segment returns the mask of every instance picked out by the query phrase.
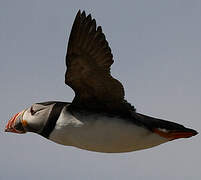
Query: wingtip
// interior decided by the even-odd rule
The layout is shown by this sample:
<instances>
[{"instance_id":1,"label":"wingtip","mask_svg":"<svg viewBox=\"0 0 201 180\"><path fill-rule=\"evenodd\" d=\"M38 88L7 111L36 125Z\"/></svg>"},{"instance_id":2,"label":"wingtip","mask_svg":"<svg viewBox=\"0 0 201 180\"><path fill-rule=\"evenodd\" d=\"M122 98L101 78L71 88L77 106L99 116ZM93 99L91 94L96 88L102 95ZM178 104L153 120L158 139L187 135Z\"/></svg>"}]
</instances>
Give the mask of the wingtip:
<instances>
[{"instance_id":1,"label":"wingtip","mask_svg":"<svg viewBox=\"0 0 201 180\"><path fill-rule=\"evenodd\" d=\"M77 13L77 14L81 14L81 10L79 9Z\"/></svg>"},{"instance_id":2,"label":"wingtip","mask_svg":"<svg viewBox=\"0 0 201 180\"><path fill-rule=\"evenodd\" d=\"M82 14L80 9L79 9L76 15L76 18L80 17L81 15Z\"/></svg>"},{"instance_id":3,"label":"wingtip","mask_svg":"<svg viewBox=\"0 0 201 180\"><path fill-rule=\"evenodd\" d=\"M90 13L87 17L87 20L90 21L92 20L92 17Z\"/></svg>"}]
</instances>

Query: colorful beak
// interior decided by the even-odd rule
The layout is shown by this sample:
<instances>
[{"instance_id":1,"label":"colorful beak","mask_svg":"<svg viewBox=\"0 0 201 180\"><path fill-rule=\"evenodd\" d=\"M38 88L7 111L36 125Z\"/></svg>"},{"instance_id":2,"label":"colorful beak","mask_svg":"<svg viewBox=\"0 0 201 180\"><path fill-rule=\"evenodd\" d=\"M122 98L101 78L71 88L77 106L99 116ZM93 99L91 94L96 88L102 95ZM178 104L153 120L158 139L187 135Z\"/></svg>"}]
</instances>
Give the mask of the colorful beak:
<instances>
[{"instance_id":1,"label":"colorful beak","mask_svg":"<svg viewBox=\"0 0 201 180\"><path fill-rule=\"evenodd\" d=\"M19 133L22 134L20 133L24 133L26 132L22 130L22 131L16 129L15 127L17 118L21 115L22 115L23 111L21 112L20 112L13 116L8 122L5 129L5 132Z\"/></svg>"}]
</instances>

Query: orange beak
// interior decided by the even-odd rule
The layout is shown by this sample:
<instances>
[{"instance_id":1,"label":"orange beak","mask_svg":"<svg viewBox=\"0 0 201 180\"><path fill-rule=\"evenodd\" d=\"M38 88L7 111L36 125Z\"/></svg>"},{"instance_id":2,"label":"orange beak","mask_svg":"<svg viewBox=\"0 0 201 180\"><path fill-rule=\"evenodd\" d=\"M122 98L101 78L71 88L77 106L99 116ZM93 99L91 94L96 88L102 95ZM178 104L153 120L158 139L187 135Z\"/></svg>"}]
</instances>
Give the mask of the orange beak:
<instances>
[{"instance_id":1,"label":"orange beak","mask_svg":"<svg viewBox=\"0 0 201 180\"><path fill-rule=\"evenodd\" d=\"M5 132L20 133L20 134L25 133L24 131L20 131L15 128L16 122L17 117L23 113L23 112L24 111L20 112L13 116L8 122L5 128Z\"/></svg>"}]
</instances>

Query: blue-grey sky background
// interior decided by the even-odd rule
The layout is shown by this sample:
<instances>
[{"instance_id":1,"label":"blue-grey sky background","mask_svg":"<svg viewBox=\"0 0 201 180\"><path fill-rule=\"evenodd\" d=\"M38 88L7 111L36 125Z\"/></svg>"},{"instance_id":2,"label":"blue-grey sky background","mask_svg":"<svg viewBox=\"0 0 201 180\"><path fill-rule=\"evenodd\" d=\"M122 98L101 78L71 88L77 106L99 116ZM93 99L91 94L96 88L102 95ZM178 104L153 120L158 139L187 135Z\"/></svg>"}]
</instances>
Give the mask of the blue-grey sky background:
<instances>
[{"instance_id":1,"label":"blue-grey sky background","mask_svg":"<svg viewBox=\"0 0 201 180\"><path fill-rule=\"evenodd\" d=\"M141 151L121 154L109 154L90 152L71 147L64 146L53 143L38 135L30 133L23 135L4 133L4 127L11 116L34 103L51 100L71 101L74 95L73 91L64 84L66 46L73 21L78 9L86 10L86 14L91 13L97 21L97 25L101 25L112 50L115 62L112 67L112 74L121 81L125 88L127 100L137 107L137 112L174 121L195 129L201 132L201 1L197 0L163 0L150 0L115 1L103 0L99 1L89 0L33 0L0 0L0 110L1 116L0 131L0 180L44 179L53 180L57 179L62 180L95 180L120 180L124 179L152 180L161 179L165 180L174 179L180 180L201 179L201 173L200 169L201 163L201 140L200 135L191 138L174 141L149 149Z\"/></svg>"}]
</instances>

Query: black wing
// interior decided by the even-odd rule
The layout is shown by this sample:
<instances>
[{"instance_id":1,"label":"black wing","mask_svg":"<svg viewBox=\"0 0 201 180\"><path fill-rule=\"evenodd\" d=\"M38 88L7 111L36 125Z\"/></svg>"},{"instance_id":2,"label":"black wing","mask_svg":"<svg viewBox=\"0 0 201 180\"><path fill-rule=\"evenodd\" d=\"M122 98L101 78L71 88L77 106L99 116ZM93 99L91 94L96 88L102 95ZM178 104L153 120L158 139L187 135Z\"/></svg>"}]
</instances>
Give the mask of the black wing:
<instances>
[{"instance_id":1,"label":"black wing","mask_svg":"<svg viewBox=\"0 0 201 180\"><path fill-rule=\"evenodd\" d=\"M114 111L123 111L127 110L128 103L124 99L124 89L121 83L117 80L112 77L110 73L110 67L113 62L113 56L111 50L105 37L100 26L97 27L95 19L91 19L91 15L86 16L84 10L81 14L80 10L79 10L74 21L69 39L67 51L66 60L67 69L65 77L65 83L73 89L75 93L75 97L72 103L73 105L78 107L85 108L93 110Z\"/></svg>"}]
</instances>

